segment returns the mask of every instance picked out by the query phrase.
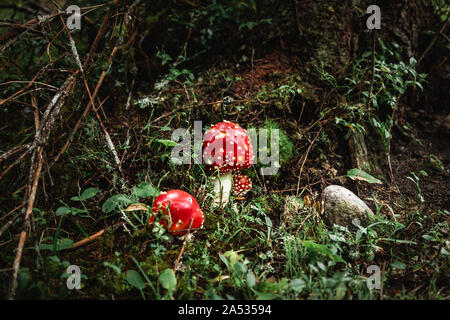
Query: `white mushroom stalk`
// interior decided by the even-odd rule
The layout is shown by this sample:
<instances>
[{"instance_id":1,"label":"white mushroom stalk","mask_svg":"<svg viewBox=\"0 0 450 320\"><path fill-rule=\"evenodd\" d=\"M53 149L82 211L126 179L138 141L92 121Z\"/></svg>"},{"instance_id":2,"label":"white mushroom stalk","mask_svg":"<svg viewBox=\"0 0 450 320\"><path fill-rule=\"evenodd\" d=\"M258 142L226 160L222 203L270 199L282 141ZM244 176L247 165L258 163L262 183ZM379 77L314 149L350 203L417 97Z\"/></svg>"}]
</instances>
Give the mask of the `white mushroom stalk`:
<instances>
[{"instance_id":1,"label":"white mushroom stalk","mask_svg":"<svg viewBox=\"0 0 450 320\"><path fill-rule=\"evenodd\" d=\"M218 206L222 205L222 207L224 207L228 204L232 188L233 182L232 173L227 173L229 174L219 175L218 177L214 177L213 180L213 190L215 195L214 202L214 206Z\"/></svg>"}]
</instances>

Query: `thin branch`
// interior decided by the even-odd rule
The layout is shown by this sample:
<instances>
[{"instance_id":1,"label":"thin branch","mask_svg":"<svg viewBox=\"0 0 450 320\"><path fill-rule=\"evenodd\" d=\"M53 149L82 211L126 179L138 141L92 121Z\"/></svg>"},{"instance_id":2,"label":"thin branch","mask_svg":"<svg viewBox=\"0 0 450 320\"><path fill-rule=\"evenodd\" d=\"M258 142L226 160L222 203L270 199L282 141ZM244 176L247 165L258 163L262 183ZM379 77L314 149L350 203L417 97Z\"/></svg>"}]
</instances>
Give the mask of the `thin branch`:
<instances>
[{"instance_id":1,"label":"thin branch","mask_svg":"<svg viewBox=\"0 0 450 320\"><path fill-rule=\"evenodd\" d=\"M14 167L26 156L32 152L34 149L35 151L35 147L33 144L31 147L25 150L19 158L18 158L3 171L0 175L0 180Z\"/></svg>"},{"instance_id":2,"label":"thin branch","mask_svg":"<svg viewBox=\"0 0 450 320\"><path fill-rule=\"evenodd\" d=\"M417 61L417 64L419 64L434 45L437 40L437 39L441 34L445 34L442 32L444 32L450 20L448 17L446 21L443 25L440 30L435 36L429 45Z\"/></svg>"},{"instance_id":3,"label":"thin branch","mask_svg":"<svg viewBox=\"0 0 450 320\"><path fill-rule=\"evenodd\" d=\"M0 228L0 238L1 236L12 224L18 220L19 220L20 217L16 216L13 217L5 224Z\"/></svg>"},{"instance_id":4,"label":"thin branch","mask_svg":"<svg viewBox=\"0 0 450 320\"><path fill-rule=\"evenodd\" d=\"M42 167L42 157L43 147L41 146L38 150L38 162L37 167L34 173L34 178L30 194L28 199L28 203L25 215L24 222L24 227L20 235L19 243L17 248L16 255L13 265L13 270L8 292L7 299L13 299L15 292L15 286L17 278L23 251L23 249L29 228L29 219L34 205L37 187Z\"/></svg>"},{"instance_id":5,"label":"thin branch","mask_svg":"<svg viewBox=\"0 0 450 320\"><path fill-rule=\"evenodd\" d=\"M49 165L49 169L57 162L62 155L67 149L73 137L74 137L91 108L92 104L91 100L95 100L95 99L107 73L112 64L113 59L119 48L119 43L116 43L115 47L112 50L108 59L108 63L102 72L92 95L92 99L90 99L82 114L65 143L54 159L53 159ZM87 69L87 67L90 62L91 58L94 53L100 39L103 35L106 29L106 26L109 20L108 16L106 16L103 21L102 26L97 34L96 38L92 47L91 48L89 55L85 62L84 69Z\"/></svg>"},{"instance_id":6,"label":"thin branch","mask_svg":"<svg viewBox=\"0 0 450 320\"><path fill-rule=\"evenodd\" d=\"M112 228L115 228L125 224L125 222L120 222L110 227L103 229L88 237L75 243L72 247L72 249L78 248L79 247L96 240L102 236L105 232L106 231Z\"/></svg>"},{"instance_id":7,"label":"thin branch","mask_svg":"<svg viewBox=\"0 0 450 320\"><path fill-rule=\"evenodd\" d=\"M82 75L84 82L86 90L90 99L91 104L98 121L104 133L107 145L113 155L115 161L119 171L123 178L124 178L123 172L121 166L119 157L117 151L107 130L101 119L95 106L94 100L88 85L82 64L76 46L64 21L61 16L61 21L67 33L69 38L69 42L71 49L72 53Z\"/></svg>"},{"instance_id":8,"label":"thin branch","mask_svg":"<svg viewBox=\"0 0 450 320\"><path fill-rule=\"evenodd\" d=\"M33 144L32 142L26 144L19 146L18 146L10 150L5 152L1 155L0 156L0 163L1 163L10 157L11 157L23 151L25 152L31 148Z\"/></svg>"}]
</instances>

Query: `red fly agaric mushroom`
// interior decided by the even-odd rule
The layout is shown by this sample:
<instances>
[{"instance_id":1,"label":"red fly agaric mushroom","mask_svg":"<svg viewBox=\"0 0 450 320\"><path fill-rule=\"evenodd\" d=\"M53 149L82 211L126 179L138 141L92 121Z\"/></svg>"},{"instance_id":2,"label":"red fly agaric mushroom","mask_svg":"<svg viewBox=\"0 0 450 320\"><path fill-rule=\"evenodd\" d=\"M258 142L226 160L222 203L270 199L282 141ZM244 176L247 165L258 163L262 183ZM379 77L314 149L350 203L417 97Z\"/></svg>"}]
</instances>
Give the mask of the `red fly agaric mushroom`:
<instances>
[{"instance_id":1,"label":"red fly agaric mushroom","mask_svg":"<svg viewBox=\"0 0 450 320\"><path fill-rule=\"evenodd\" d=\"M246 175L238 174L233 177L233 190L232 192L234 196L242 196L252 189L252 184L251 179Z\"/></svg>"},{"instance_id":2,"label":"red fly agaric mushroom","mask_svg":"<svg viewBox=\"0 0 450 320\"><path fill-rule=\"evenodd\" d=\"M214 204L221 204L224 208L228 202L232 184L232 172L243 170L251 166L253 159L253 147L250 139L245 130L238 125L228 121L223 121L212 126L206 133L203 142L203 158L206 163L207 169L214 171L218 170L219 176L214 181L214 190L216 194Z\"/></svg>"},{"instance_id":3,"label":"red fly agaric mushroom","mask_svg":"<svg viewBox=\"0 0 450 320\"><path fill-rule=\"evenodd\" d=\"M165 192L161 192L155 199L153 205L152 212L157 213L161 212L165 215L159 222L174 236L181 236L186 234L189 229L198 229L203 227L204 218L201 210L195 198L188 193L181 190L172 190ZM154 221L154 216L152 216L149 221L150 226Z\"/></svg>"}]
</instances>

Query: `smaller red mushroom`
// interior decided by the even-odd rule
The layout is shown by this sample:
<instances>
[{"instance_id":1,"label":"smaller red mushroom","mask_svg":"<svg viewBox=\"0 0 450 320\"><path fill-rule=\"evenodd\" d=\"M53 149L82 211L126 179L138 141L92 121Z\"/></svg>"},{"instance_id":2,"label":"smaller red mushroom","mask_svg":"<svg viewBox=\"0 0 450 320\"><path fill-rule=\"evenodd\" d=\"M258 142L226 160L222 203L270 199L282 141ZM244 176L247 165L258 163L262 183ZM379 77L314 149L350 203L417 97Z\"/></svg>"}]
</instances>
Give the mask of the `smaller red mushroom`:
<instances>
[{"instance_id":1,"label":"smaller red mushroom","mask_svg":"<svg viewBox=\"0 0 450 320\"><path fill-rule=\"evenodd\" d=\"M153 213L158 213L162 212L165 216L159 222L174 236L182 236L186 234L189 229L198 229L203 227L204 217L200 208L195 198L188 193L181 190L171 190L166 192L162 192L155 198L152 210ZM149 220L149 225L153 224L154 220L154 215Z\"/></svg>"},{"instance_id":2,"label":"smaller red mushroom","mask_svg":"<svg viewBox=\"0 0 450 320\"><path fill-rule=\"evenodd\" d=\"M238 174L233 177L233 190L232 192L234 196L242 196L252 189L252 184L251 179L246 175Z\"/></svg>"}]
</instances>

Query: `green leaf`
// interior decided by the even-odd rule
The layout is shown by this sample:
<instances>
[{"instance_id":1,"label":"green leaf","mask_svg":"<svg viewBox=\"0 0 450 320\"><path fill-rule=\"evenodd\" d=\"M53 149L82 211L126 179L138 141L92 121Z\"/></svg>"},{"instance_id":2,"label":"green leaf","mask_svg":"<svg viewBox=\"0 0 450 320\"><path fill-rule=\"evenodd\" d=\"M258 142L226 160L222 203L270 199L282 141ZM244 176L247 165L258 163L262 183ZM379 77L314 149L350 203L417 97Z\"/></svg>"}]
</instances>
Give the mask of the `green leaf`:
<instances>
[{"instance_id":1,"label":"green leaf","mask_svg":"<svg viewBox=\"0 0 450 320\"><path fill-rule=\"evenodd\" d=\"M121 268L116 265L110 263L106 261L102 263L104 264L103 265L112 269L118 274L121 274Z\"/></svg>"},{"instance_id":2,"label":"green leaf","mask_svg":"<svg viewBox=\"0 0 450 320\"><path fill-rule=\"evenodd\" d=\"M81 214L86 213L88 213L88 210L84 209L80 209L73 207L72 208L71 206L70 211L72 214L73 215Z\"/></svg>"},{"instance_id":3,"label":"green leaf","mask_svg":"<svg viewBox=\"0 0 450 320\"><path fill-rule=\"evenodd\" d=\"M59 251L69 249L73 247L73 240L66 238L62 238L57 241L56 247L56 251ZM42 250L53 250L54 248L54 244L46 244L42 243L39 245L39 249Z\"/></svg>"},{"instance_id":4,"label":"green leaf","mask_svg":"<svg viewBox=\"0 0 450 320\"><path fill-rule=\"evenodd\" d=\"M119 195L115 195L106 200L104 204L102 206L102 211L105 213L109 213L115 209L119 204L120 203L127 205L132 203L132 201L124 195L118 194Z\"/></svg>"},{"instance_id":5,"label":"green leaf","mask_svg":"<svg viewBox=\"0 0 450 320\"><path fill-rule=\"evenodd\" d=\"M279 296L275 294L266 292L259 292L255 290L256 291L254 291L257 297L256 300L272 300L278 298Z\"/></svg>"},{"instance_id":6,"label":"green leaf","mask_svg":"<svg viewBox=\"0 0 450 320\"><path fill-rule=\"evenodd\" d=\"M296 292L301 292L306 286L305 281L301 279L292 279L289 284L289 288L295 291Z\"/></svg>"},{"instance_id":7,"label":"green leaf","mask_svg":"<svg viewBox=\"0 0 450 320\"><path fill-rule=\"evenodd\" d=\"M159 190L153 186L150 182L142 182L137 186L133 188L133 192L137 197L142 198L154 197L158 195L159 194Z\"/></svg>"},{"instance_id":8,"label":"green leaf","mask_svg":"<svg viewBox=\"0 0 450 320\"><path fill-rule=\"evenodd\" d=\"M344 298L347 291L347 287L344 285L343 284L339 285L336 289L336 299L338 300L342 300Z\"/></svg>"},{"instance_id":9,"label":"green leaf","mask_svg":"<svg viewBox=\"0 0 450 320\"><path fill-rule=\"evenodd\" d=\"M128 270L126 275L126 279L129 284L136 288L140 290L144 289L146 286L145 282L144 281L138 272L134 270Z\"/></svg>"},{"instance_id":10,"label":"green leaf","mask_svg":"<svg viewBox=\"0 0 450 320\"><path fill-rule=\"evenodd\" d=\"M422 237L426 240L436 242L440 241L434 237L430 235L423 235Z\"/></svg>"},{"instance_id":11,"label":"green leaf","mask_svg":"<svg viewBox=\"0 0 450 320\"><path fill-rule=\"evenodd\" d=\"M397 260L398 261L394 261L391 265L391 267L396 268L402 270L406 269L406 264L402 262Z\"/></svg>"},{"instance_id":12,"label":"green leaf","mask_svg":"<svg viewBox=\"0 0 450 320\"><path fill-rule=\"evenodd\" d=\"M346 176L352 179L353 180L360 180L365 181L369 183L373 183L382 184L382 182L378 179L375 178L369 174L362 170L357 168L354 168L348 171Z\"/></svg>"},{"instance_id":13,"label":"green leaf","mask_svg":"<svg viewBox=\"0 0 450 320\"><path fill-rule=\"evenodd\" d=\"M59 257L55 256L50 256L49 259L50 260L54 262L59 264L60 263L62 262L60 261Z\"/></svg>"},{"instance_id":14,"label":"green leaf","mask_svg":"<svg viewBox=\"0 0 450 320\"><path fill-rule=\"evenodd\" d=\"M98 193L102 191L97 188L93 187L87 189L81 194L80 199L82 201L84 201L95 196Z\"/></svg>"},{"instance_id":15,"label":"green leaf","mask_svg":"<svg viewBox=\"0 0 450 320\"><path fill-rule=\"evenodd\" d=\"M164 288L170 292L174 291L176 287L177 281L174 273L172 269L166 269L160 274L159 279L159 281L163 288Z\"/></svg>"},{"instance_id":16,"label":"green leaf","mask_svg":"<svg viewBox=\"0 0 450 320\"><path fill-rule=\"evenodd\" d=\"M326 256L332 260L338 262L346 262L340 256L335 254L325 245L315 243L312 241L308 241L304 240L306 241L302 241L302 245L310 250L315 252Z\"/></svg>"},{"instance_id":17,"label":"green leaf","mask_svg":"<svg viewBox=\"0 0 450 320\"><path fill-rule=\"evenodd\" d=\"M220 254L219 253L219 257L226 266L229 270L230 269L229 262L225 256Z\"/></svg>"},{"instance_id":18,"label":"green leaf","mask_svg":"<svg viewBox=\"0 0 450 320\"><path fill-rule=\"evenodd\" d=\"M177 145L178 143L171 140L161 139L157 139L156 141L166 146L172 147Z\"/></svg>"},{"instance_id":19,"label":"green leaf","mask_svg":"<svg viewBox=\"0 0 450 320\"><path fill-rule=\"evenodd\" d=\"M68 249L72 248L73 246L74 241L70 239L66 238L62 238L64 239L60 239L60 241L58 241L57 247L57 251Z\"/></svg>"},{"instance_id":20,"label":"green leaf","mask_svg":"<svg viewBox=\"0 0 450 320\"><path fill-rule=\"evenodd\" d=\"M256 278L253 272L251 272L251 271L247 273L246 278L247 283L248 287L252 288L253 287L256 285Z\"/></svg>"},{"instance_id":21,"label":"green leaf","mask_svg":"<svg viewBox=\"0 0 450 320\"><path fill-rule=\"evenodd\" d=\"M71 212L70 208L63 206L61 207L59 207L56 211L56 216L61 216L67 214Z\"/></svg>"},{"instance_id":22,"label":"green leaf","mask_svg":"<svg viewBox=\"0 0 450 320\"><path fill-rule=\"evenodd\" d=\"M364 233L364 230L363 229L359 229L356 234L355 241L355 242L359 242L359 241Z\"/></svg>"},{"instance_id":23,"label":"green leaf","mask_svg":"<svg viewBox=\"0 0 450 320\"><path fill-rule=\"evenodd\" d=\"M247 272L247 268L244 264L240 262L236 262L233 267L234 270L237 274L241 275L246 273Z\"/></svg>"},{"instance_id":24,"label":"green leaf","mask_svg":"<svg viewBox=\"0 0 450 320\"><path fill-rule=\"evenodd\" d=\"M220 257L223 262L230 268L234 268L234 266L239 259L239 257L238 253L232 250L231 250L224 252L223 256ZM226 263L224 260L224 259L228 261Z\"/></svg>"}]
</instances>

